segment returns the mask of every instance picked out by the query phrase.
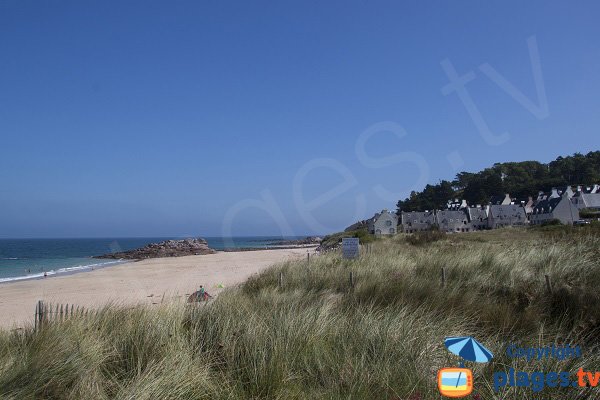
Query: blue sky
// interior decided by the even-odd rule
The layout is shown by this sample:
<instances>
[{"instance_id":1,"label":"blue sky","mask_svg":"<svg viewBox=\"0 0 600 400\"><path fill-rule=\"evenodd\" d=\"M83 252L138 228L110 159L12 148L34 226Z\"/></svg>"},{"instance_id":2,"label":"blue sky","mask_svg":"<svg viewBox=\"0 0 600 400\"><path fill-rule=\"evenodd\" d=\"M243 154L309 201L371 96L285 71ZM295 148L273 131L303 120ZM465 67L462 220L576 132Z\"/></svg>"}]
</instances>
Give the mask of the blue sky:
<instances>
[{"instance_id":1,"label":"blue sky","mask_svg":"<svg viewBox=\"0 0 600 400\"><path fill-rule=\"evenodd\" d=\"M339 229L382 208L394 209L396 201L424 183L452 178L460 170L475 171L497 162L529 160L549 161L560 155L598 150L600 109L600 24L596 24L600 9L598 2L451 2L333 1L329 2L127 1L65 1L43 2L7 0L0 3L0 237L92 237L222 235L320 234ZM451 81L441 65L446 59L461 77L470 74L465 87L472 102L467 107L457 92L441 91ZM473 116L473 104L493 135L510 134L498 143L488 141ZM357 152L357 144L370 128L373 133ZM492 79L489 66L506 80ZM531 103L515 101L519 94Z\"/></svg>"}]
</instances>

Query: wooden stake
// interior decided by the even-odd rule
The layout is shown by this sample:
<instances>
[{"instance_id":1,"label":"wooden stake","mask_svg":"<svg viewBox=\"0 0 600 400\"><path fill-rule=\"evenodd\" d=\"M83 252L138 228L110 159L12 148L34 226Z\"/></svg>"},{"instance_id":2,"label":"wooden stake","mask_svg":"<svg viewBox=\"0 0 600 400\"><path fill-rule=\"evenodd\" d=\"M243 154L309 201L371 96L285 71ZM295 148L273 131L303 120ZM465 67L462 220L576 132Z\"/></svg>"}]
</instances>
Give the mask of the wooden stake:
<instances>
[{"instance_id":1,"label":"wooden stake","mask_svg":"<svg viewBox=\"0 0 600 400\"><path fill-rule=\"evenodd\" d=\"M282 288L283 284L283 272L280 272L279 275L279 287Z\"/></svg>"},{"instance_id":2,"label":"wooden stake","mask_svg":"<svg viewBox=\"0 0 600 400\"><path fill-rule=\"evenodd\" d=\"M552 293L552 288L550 276L546 274L545 277L546 286L548 293Z\"/></svg>"},{"instance_id":3,"label":"wooden stake","mask_svg":"<svg viewBox=\"0 0 600 400\"><path fill-rule=\"evenodd\" d=\"M441 270L441 277L442 287L445 287L446 285L446 271L445 267L442 267Z\"/></svg>"},{"instance_id":4,"label":"wooden stake","mask_svg":"<svg viewBox=\"0 0 600 400\"><path fill-rule=\"evenodd\" d=\"M353 272L351 271L350 270L349 277L350 288L353 289L355 285Z\"/></svg>"},{"instance_id":5,"label":"wooden stake","mask_svg":"<svg viewBox=\"0 0 600 400\"><path fill-rule=\"evenodd\" d=\"M40 302L39 300L36 304L34 320L34 330L37 331L38 325L38 320L39 310Z\"/></svg>"}]
</instances>

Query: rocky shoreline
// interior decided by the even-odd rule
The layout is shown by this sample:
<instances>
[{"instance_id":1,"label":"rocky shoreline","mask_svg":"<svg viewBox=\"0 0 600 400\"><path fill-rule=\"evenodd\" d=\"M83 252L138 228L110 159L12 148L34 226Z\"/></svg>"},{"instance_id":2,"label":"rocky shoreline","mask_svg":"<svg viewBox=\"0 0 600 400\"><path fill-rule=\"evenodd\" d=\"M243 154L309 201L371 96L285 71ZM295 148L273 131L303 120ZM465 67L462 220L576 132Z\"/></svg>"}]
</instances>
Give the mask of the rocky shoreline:
<instances>
[{"instance_id":1,"label":"rocky shoreline","mask_svg":"<svg viewBox=\"0 0 600 400\"><path fill-rule=\"evenodd\" d=\"M113 259L136 260L170 257L179 257L193 255L198 255L213 254L218 251L210 248L206 240L201 238L189 238L181 240L169 240L158 243L152 243L140 248L132 250L95 256L92 258L101 259ZM269 241L264 246L260 246L243 248L227 248L220 251L229 252L254 251L269 249L283 249L312 248L318 246L322 239L318 237L306 237L306 238L294 240L281 240Z\"/></svg>"},{"instance_id":2,"label":"rocky shoreline","mask_svg":"<svg viewBox=\"0 0 600 400\"><path fill-rule=\"evenodd\" d=\"M128 251L106 254L92 257L99 259L118 259L137 260L153 258L178 257L193 255L198 255L213 254L217 252L213 249L209 248L206 240L199 238L189 238L181 240L169 240L158 243L152 243L140 248Z\"/></svg>"}]
</instances>

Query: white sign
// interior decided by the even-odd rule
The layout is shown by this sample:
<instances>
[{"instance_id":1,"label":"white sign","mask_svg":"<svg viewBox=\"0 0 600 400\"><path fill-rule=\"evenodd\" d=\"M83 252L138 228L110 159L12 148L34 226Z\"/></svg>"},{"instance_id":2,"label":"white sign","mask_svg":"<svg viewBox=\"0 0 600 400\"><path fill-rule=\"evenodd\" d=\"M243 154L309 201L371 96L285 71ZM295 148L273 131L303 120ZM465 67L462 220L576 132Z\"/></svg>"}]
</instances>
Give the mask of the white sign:
<instances>
[{"instance_id":1,"label":"white sign","mask_svg":"<svg viewBox=\"0 0 600 400\"><path fill-rule=\"evenodd\" d=\"M359 238L342 238L342 248L343 258L348 259L354 259L359 257Z\"/></svg>"}]
</instances>

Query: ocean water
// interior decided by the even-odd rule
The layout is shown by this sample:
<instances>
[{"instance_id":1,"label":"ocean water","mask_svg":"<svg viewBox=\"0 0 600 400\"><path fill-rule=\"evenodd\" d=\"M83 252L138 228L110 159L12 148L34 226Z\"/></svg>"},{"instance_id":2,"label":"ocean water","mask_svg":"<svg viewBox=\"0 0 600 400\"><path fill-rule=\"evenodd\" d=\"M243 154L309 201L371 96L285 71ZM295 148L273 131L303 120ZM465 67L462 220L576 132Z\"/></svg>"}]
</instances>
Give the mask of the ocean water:
<instances>
[{"instance_id":1,"label":"ocean water","mask_svg":"<svg viewBox=\"0 0 600 400\"><path fill-rule=\"evenodd\" d=\"M0 283L20 280L42 278L46 273L48 276L88 271L97 268L101 268L125 262L117 260L90 258L93 256L136 249L150 243L154 243L170 239L181 239L179 238L109 238L105 239L0 239ZM215 250L271 247L276 246L279 242L297 238L289 238L260 236L258 237L238 237L230 238L206 237L209 246Z\"/></svg>"}]
</instances>

